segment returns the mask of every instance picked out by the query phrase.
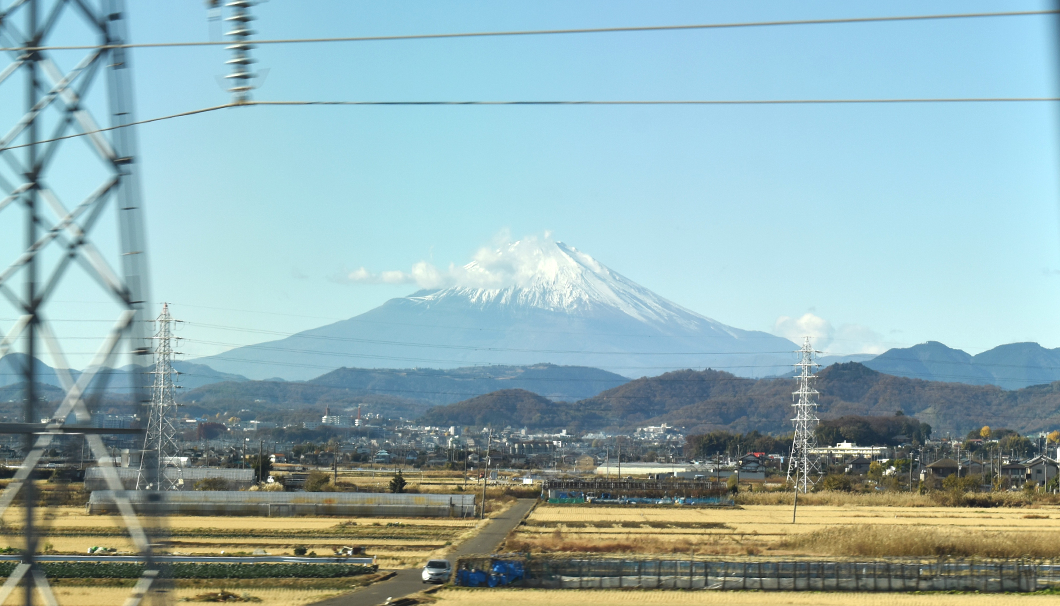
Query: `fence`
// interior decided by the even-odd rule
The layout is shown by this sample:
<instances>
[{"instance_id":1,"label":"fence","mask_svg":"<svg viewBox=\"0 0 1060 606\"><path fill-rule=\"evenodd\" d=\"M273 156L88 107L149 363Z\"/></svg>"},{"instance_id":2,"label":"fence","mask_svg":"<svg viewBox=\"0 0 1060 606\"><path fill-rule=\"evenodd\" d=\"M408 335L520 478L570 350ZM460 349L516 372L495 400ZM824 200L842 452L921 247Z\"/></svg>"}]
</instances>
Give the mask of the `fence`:
<instances>
[{"instance_id":1,"label":"fence","mask_svg":"<svg viewBox=\"0 0 1060 606\"><path fill-rule=\"evenodd\" d=\"M475 514L475 497L471 495L370 493L306 492L299 493L234 491L168 492L126 491L126 495L135 509L161 514L198 515L236 515L277 517L307 515L435 517L467 517ZM92 492L87 508L89 514L117 512L113 491L101 491Z\"/></svg>"},{"instance_id":2,"label":"fence","mask_svg":"<svg viewBox=\"0 0 1060 606\"><path fill-rule=\"evenodd\" d=\"M862 561L793 561L759 560L733 561L585 559L526 559L470 557L457 561L457 584L502 585L506 577L493 578L499 565L519 562L524 576L517 583L522 586L544 588L627 588L816 591L851 591L874 592L938 591L1025 592L1060 586L1060 564L1027 560L982 560L954 559L932 560L895 559Z\"/></svg>"}]
</instances>

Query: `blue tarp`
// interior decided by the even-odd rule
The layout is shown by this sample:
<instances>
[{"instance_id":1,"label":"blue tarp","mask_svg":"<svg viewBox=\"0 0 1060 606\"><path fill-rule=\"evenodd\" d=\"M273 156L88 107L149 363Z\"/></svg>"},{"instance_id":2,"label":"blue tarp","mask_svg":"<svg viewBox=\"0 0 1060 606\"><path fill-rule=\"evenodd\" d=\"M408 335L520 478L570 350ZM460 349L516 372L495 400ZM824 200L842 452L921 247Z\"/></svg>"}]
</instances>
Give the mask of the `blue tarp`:
<instances>
[{"instance_id":1,"label":"blue tarp","mask_svg":"<svg viewBox=\"0 0 1060 606\"><path fill-rule=\"evenodd\" d=\"M523 579L525 574L522 562L516 561L492 560L489 573L477 569L473 570L461 569L456 573L457 585L469 587L480 587L484 586L493 587L504 586Z\"/></svg>"}]
</instances>

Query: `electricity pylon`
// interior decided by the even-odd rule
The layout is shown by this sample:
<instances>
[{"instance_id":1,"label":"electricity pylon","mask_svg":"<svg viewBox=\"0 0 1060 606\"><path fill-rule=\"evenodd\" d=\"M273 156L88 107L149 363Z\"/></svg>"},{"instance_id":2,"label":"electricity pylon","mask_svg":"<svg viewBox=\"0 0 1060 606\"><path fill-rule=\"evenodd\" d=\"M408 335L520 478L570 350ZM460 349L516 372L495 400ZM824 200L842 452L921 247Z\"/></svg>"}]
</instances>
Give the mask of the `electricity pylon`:
<instances>
[{"instance_id":1,"label":"electricity pylon","mask_svg":"<svg viewBox=\"0 0 1060 606\"><path fill-rule=\"evenodd\" d=\"M816 411L817 405L815 398L819 393L811 386L817 377L811 373L820 366L814 361L815 352L807 335L803 347L799 350L800 360L794 365L800 373L797 375L798 387L793 393L793 406L795 410L795 417L793 421L795 432L788 469L787 480L794 483L795 489L807 493L813 486L820 474L817 458L812 452L817 446L815 431L819 423Z\"/></svg>"},{"instance_id":2,"label":"electricity pylon","mask_svg":"<svg viewBox=\"0 0 1060 606\"><path fill-rule=\"evenodd\" d=\"M16 96L24 111L0 139L0 255L12 255L0 268L0 301L13 307L18 318L0 340L0 358L12 350L22 353L23 423L4 424L3 432L23 435L25 458L13 480L0 495L0 517L19 495L24 506L22 559L0 589L0 604L21 586L23 604L32 605L37 591L48 605L57 601L37 560L41 530L37 525L35 512L38 496L32 474L55 438L67 434L82 434L98 463L131 538L145 564L143 576L132 591L126 605L138 605L151 590L160 571L151 549L152 541L126 497L101 433L137 433L141 430L96 429L89 426L89 407L105 387L110 368L120 356L142 368L149 353L143 331L143 312L148 290L135 132L129 125L135 121L128 50L124 0L13 0L0 9L0 46L6 47L11 62L0 73L0 98L10 110ZM91 362L75 380L66 357L70 345L52 329L49 304L55 302L55 293L79 278L71 275L78 268L101 290L115 319L107 335L100 339ZM55 408L44 411L36 358L48 354L65 394ZM80 188L91 193L70 207L67 190L96 177L95 188ZM130 373L133 404L142 405L145 396L139 371ZM117 225L116 241L96 237L100 224ZM44 45L62 45L61 35L80 50L51 50ZM107 116L108 131L102 131L93 112ZM74 287L82 300L92 289L77 282ZM92 308L91 320L98 320L101 308ZM105 75L104 85L94 87L100 75ZM71 342L83 348L84 337ZM117 220L101 220L111 213Z\"/></svg>"},{"instance_id":3,"label":"electricity pylon","mask_svg":"<svg viewBox=\"0 0 1060 606\"><path fill-rule=\"evenodd\" d=\"M157 488L166 491L181 489L182 480L179 462L180 448L176 440L177 431L173 423L173 416L176 410L174 376L179 373L173 369L172 327L173 321L168 309L168 304L164 302L161 314L156 321L157 328L155 353L154 380L151 391L152 395L144 445L137 485L138 490ZM165 474L166 468L173 468L175 473ZM151 484L152 480L157 481L155 485Z\"/></svg>"}]
</instances>

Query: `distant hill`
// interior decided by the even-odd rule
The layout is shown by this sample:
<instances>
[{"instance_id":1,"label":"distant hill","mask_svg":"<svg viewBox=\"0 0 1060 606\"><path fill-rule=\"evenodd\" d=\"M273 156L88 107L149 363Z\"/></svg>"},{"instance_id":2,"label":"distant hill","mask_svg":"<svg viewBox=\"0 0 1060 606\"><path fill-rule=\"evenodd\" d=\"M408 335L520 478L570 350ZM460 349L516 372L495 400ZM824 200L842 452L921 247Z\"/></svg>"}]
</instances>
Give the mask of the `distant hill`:
<instances>
[{"instance_id":1,"label":"distant hill","mask_svg":"<svg viewBox=\"0 0 1060 606\"><path fill-rule=\"evenodd\" d=\"M545 364L528 366L486 366L451 369L376 369L342 368L308 381L312 385L358 390L370 393L391 395L438 404L448 404L491 392L508 389L523 389L551 399L572 401L591 397L603 391L626 383L629 379L617 374L594 368Z\"/></svg>"},{"instance_id":2,"label":"distant hill","mask_svg":"<svg viewBox=\"0 0 1060 606\"><path fill-rule=\"evenodd\" d=\"M223 381L247 381L243 376L220 372L201 364L183 361L174 361L173 366L180 374L176 383L185 389L193 389L200 386ZM22 381L20 369L24 367L25 355L20 353L12 353L0 358L0 387L16 385ZM146 368L129 365L124 367L111 370L107 383L108 392L119 394L127 393L132 383L129 373L136 372L147 373L153 369L153 365ZM39 359L36 362L36 370L39 382L55 387L61 386L57 371ZM70 376L75 380L81 375L81 370L69 369ZM152 381L152 376L146 376L142 379L147 382Z\"/></svg>"},{"instance_id":3,"label":"distant hill","mask_svg":"<svg viewBox=\"0 0 1060 606\"><path fill-rule=\"evenodd\" d=\"M684 427L691 434L718 430L784 433L791 429L793 379L746 379L715 370L697 371L685 370L633 381L574 404L559 403L539 409L536 423L525 423L530 427L558 427L571 417L566 426L582 429L625 428L663 423ZM1024 432L1060 428L1060 382L1008 392L990 384L979 386L953 382L934 382L882 374L856 362L832 365L820 371L816 386L819 392L819 415L823 420L849 416L889 416L900 410L933 426L935 436L962 435L983 425L1007 427ZM464 411L464 402L433 410L431 419L443 421L443 411Z\"/></svg>"},{"instance_id":4,"label":"distant hill","mask_svg":"<svg viewBox=\"0 0 1060 606\"><path fill-rule=\"evenodd\" d=\"M27 356L21 353L10 353L0 358L0 387L4 387L18 384L22 381L21 369L25 367ZM54 369L38 359L35 362L37 379L40 383L57 387L61 384Z\"/></svg>"},{"instance_id":5,"label":"distant hill","mask_svg":"<svg viewBox=\"0 0 1060 606\"><path fill-rule=\"evenodd\" d=\"M429 403L419 400L386 395L373 394L363 390L335 388L300 382L266 381L243 381L215 383L178 394L178 402L185 404L181 411L193 415L226 411L232 414L244 408L257 412L273 412L310 417L323 414L325 407L331 406L333 414L353 414L359 404L365 406L365 412L377 413L392 418L415 418L421 415L430 407Z\"/></svg>"},{"instance_id":6,"label":"distant hill","mask_svg":"<svg viewBox=\"0 0 1060 606\"><path fill-rule=\"evenodd\" d=\"M305 382L289 382L280 380L254 381L246 380L215 382L182 392L179 401L205 411L290 407L291 411L319 410L331 405L337 412L363 403L368 411L391 417L416 418L433 405L454 403L495 391L524 389L536 392L536 397L571 400L583 399L629 381L620 375L593 368L539 364L530 366L491 366L450 369L370 369L342 368Z\"/></svg>"},{"instance_id":7,"label":"distant hill","mask_svg":"<svg viewBox=\"0 0 1060 606\"><path fill-rule=\"evenodd\" d=\"M1002 345L973 356L938 342L931 341L908 348L892 349L864 363L869 368L892 375L936 381L960 382L976 385L994 385L1011 390L1060 381L1060 349L1046 349L1035 343L1015 343Z\"/></svg>"},{"instance_id":8,"label":"distant hill","mask_svg":"<svg viewBox=\"0 0 1060 606\"><path fill-rule=\"evenodd\" d=\"M420 420L423 424L444 426L449 425L476 427L491 426L501 428L505 427L564 428L580 423L585 423L587 419L569 403L553 401L522 389L508 389L487 394L454 404L432 408Z\"/></svg>"}]
</instances>

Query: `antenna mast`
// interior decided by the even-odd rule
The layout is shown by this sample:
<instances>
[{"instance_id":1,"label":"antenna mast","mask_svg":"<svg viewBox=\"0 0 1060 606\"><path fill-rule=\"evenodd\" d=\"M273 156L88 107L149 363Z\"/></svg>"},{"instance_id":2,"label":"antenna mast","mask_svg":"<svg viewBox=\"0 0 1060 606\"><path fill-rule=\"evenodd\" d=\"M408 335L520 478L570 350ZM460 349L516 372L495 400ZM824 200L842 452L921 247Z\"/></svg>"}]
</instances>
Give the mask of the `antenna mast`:
<instances>
[{"instance_id":1,"label":"antenna mast","mask_svg":"<svg viewBox=\"0 0 1060 606\"><path fill-rule=\"evenodd\" d=\"M816 457L811 453L817 447L815 430L819 423L816 411L817 405L815 398L819 393L811 386L816 377L811 372L820 366L813 360L817 352L812 348L810 337L806 336L803 347L799 350L800 360L794 366L800 371L797 376L798 388L793 393L795 416L793 420L795 431L787 475L787 481L795 483L796 491L807 493L814 484L820 471Z\"/></svg>"},{"instance_id":2,"label":"antenna mast","mask_svg":"<svg viewBox=\"0 0 1060 606\"><path fill-rule=\"evenodd\" d=\"M172 367L172 358L175 353L172 348L172 318L168 309L168 303L164 303L161 314L156 321L159 330L154 338L156 342L154 376L149 417L137 485L137 490L152 489L149 478L157 478L157 490L181 490L182 479L179 464L180 449L176 441L176 430L173 424L173 416L176 406L174 376L178 374ZM164 474L166 467L174 467L177 474Z\"/></svg>"}]
</instances>

